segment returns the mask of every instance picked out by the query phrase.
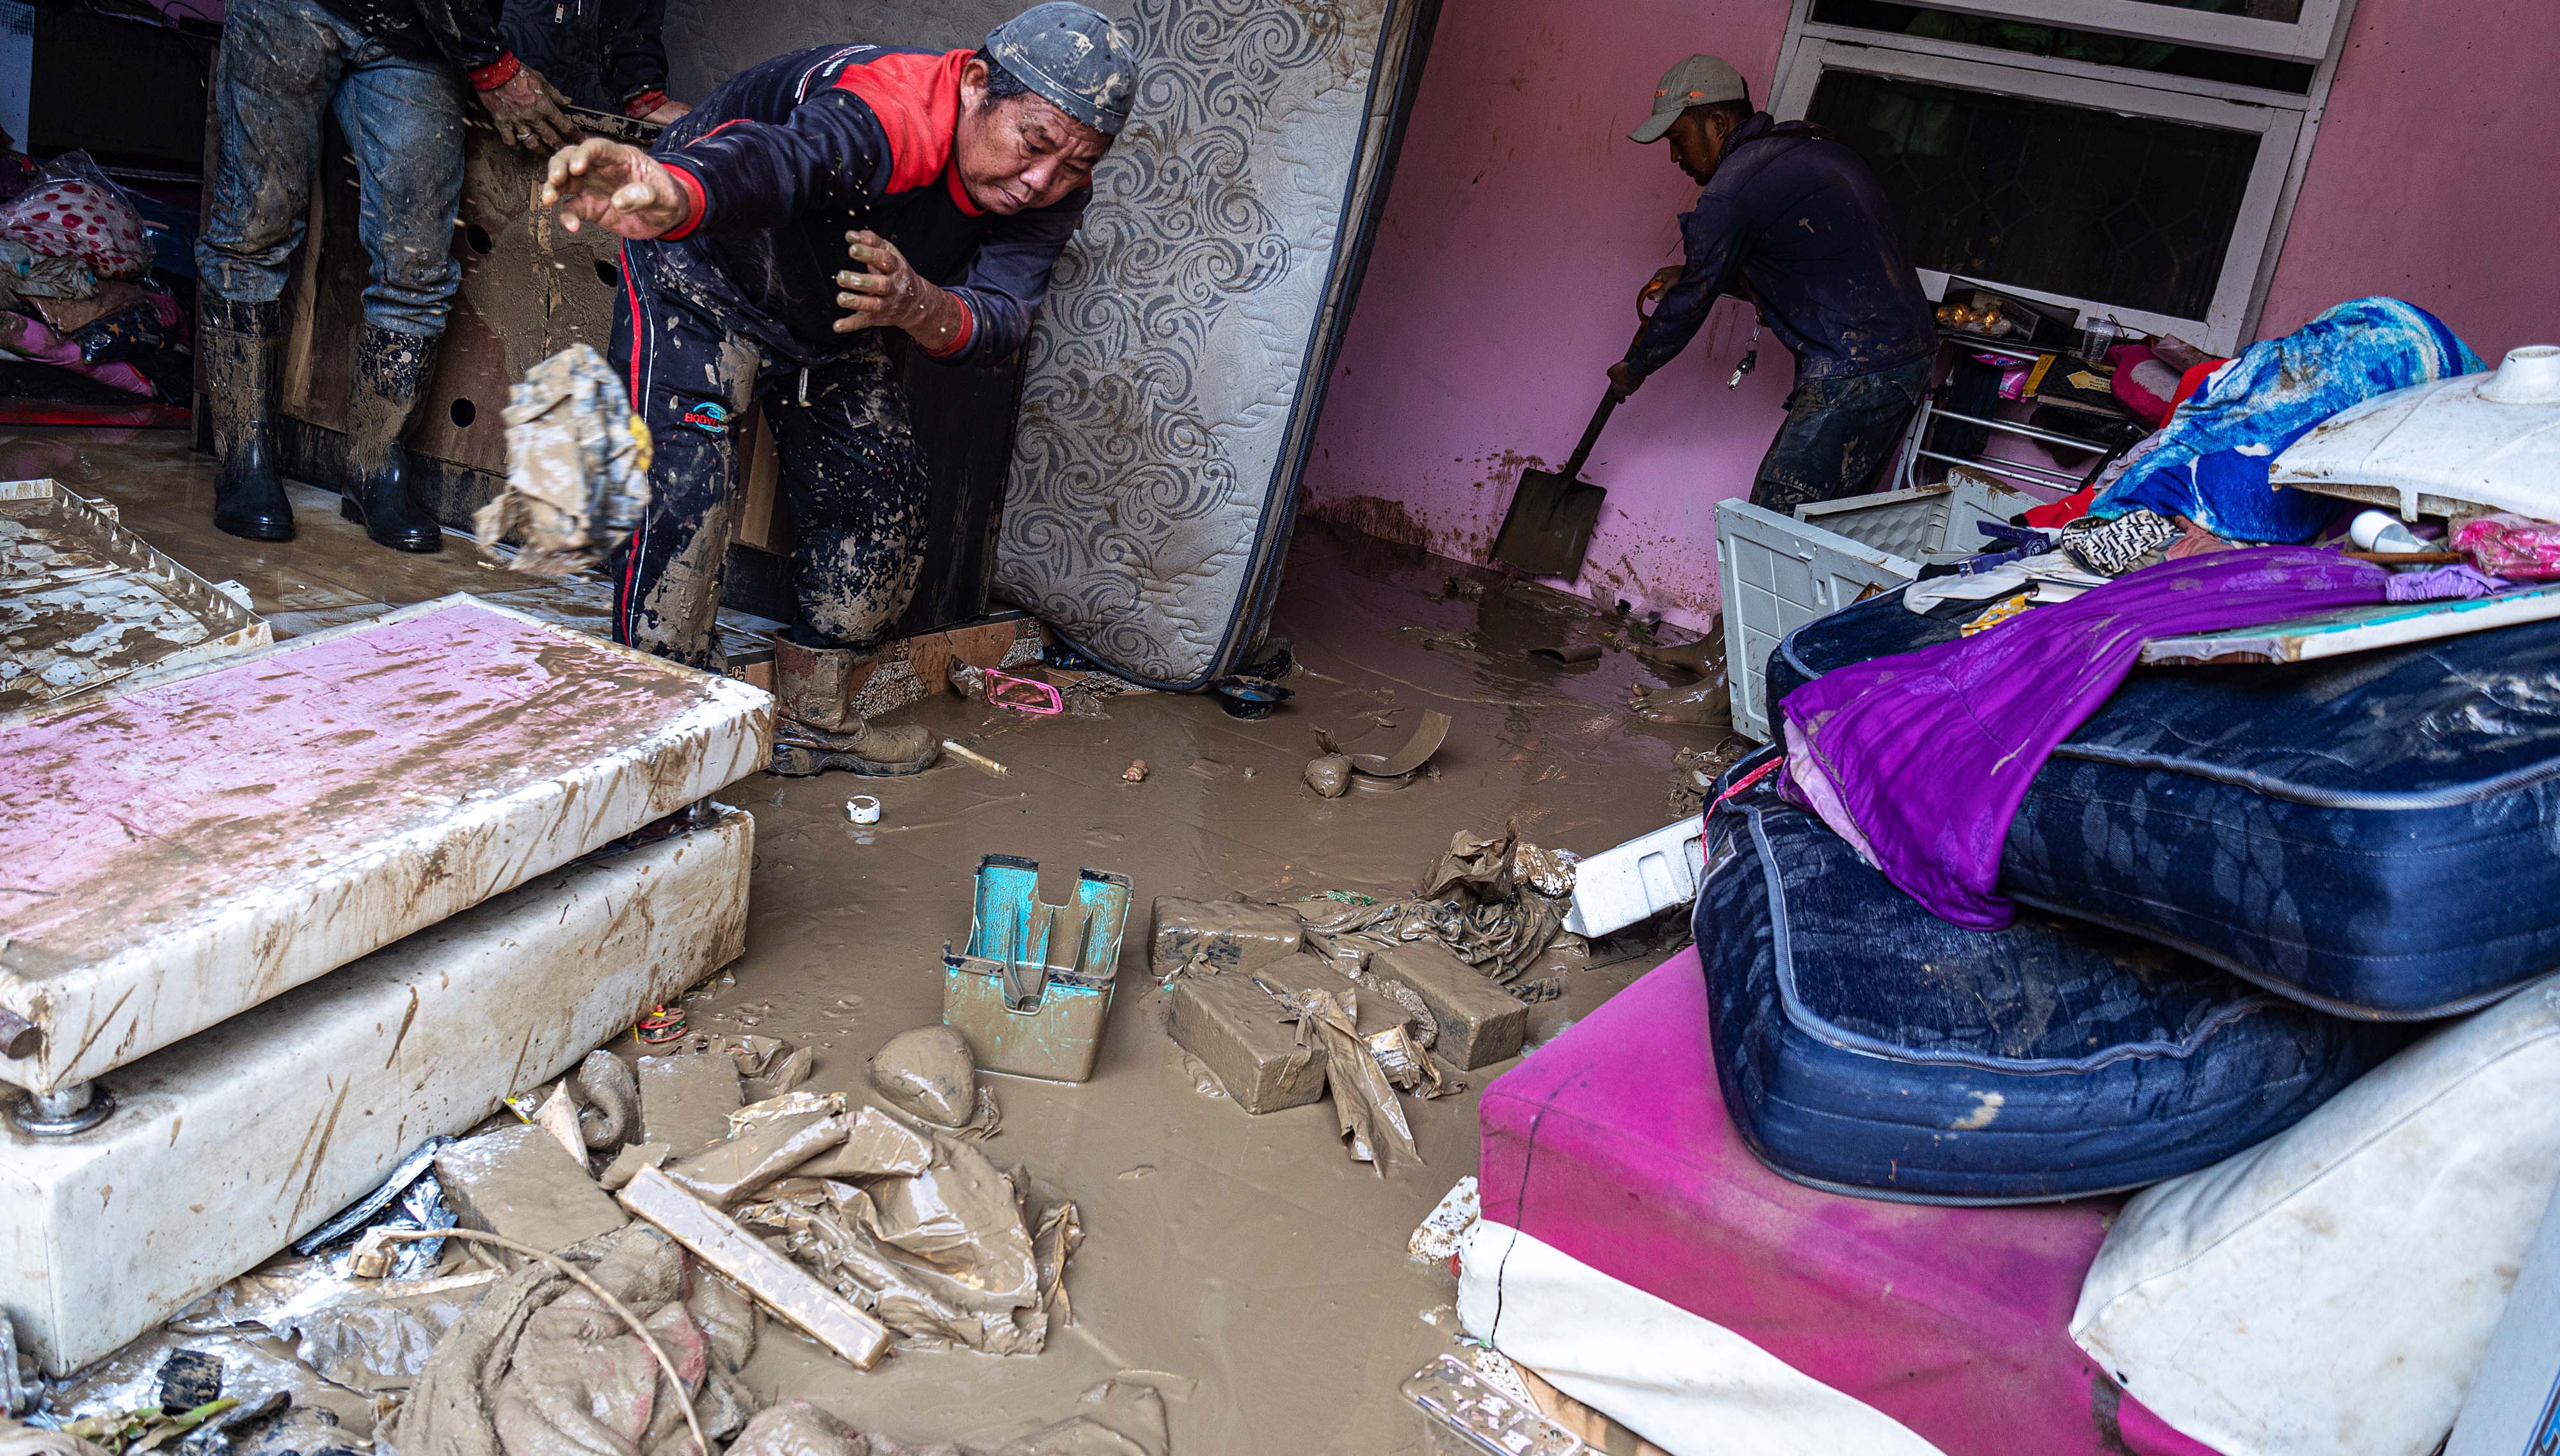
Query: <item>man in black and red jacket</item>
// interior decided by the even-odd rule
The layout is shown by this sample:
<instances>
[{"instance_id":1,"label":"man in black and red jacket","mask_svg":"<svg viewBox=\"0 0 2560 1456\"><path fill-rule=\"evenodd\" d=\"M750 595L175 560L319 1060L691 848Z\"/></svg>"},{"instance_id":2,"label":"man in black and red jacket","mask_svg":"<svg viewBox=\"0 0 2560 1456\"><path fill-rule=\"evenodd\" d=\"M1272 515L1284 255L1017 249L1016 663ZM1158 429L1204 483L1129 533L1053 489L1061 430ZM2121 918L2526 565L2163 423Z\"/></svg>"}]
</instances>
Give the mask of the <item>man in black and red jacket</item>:
<instances>
[{"instance_id":1,"label":"man in black and red jacket","mask_svg":"<svg viewBox=\"0 0 2560 1456\"><path fill-rule=\"evenodd\" d=\"M592 139L554 156L545 197L570 229L597 223L624 238L623 291L610 352L654 437L651 510L616 565L615 638L695 665L718 667L714 623L737 481L735 419L754 402L765 404L796 536L792 569L803 624L777 651L777 690L786 724L776 771L915 772L933 761L933 740L920 729L875 728L854 714L849 694L863 660L903 610L917 582L927 484L898 378L905 348L954 364L1001 358L1021 345L1088 198L1091 170L1126 121L1135 83L1130 42L1095 10L1053 0L999 26L980 47L940 54L848 44L791 54L739 73L667 130L652 152Z\"/></svg>"},{"instance_id":2,"label":"man in black and red jacket","mask_svg":"<svg viewBox=\"0 0 2560 1456\"><path fill-rule=\"evenodd\" d=\"M547 149L567 145L576 135L549 84L499 41L499 0L232 0L212 90L218 129L215 187L197 249L201 287L200 345L218 464L214 523L228 533L258 541L289 540L294 527L278 473L275 418L282 290L289 258L301 241L325 113L335 116L355 158L363 201L357 229L373 269L351 365L346 421L350 474L342 510L380 544L412 553L438 550L441 529L407 492L403 443L433 367L460 269L450 254L464 170L462 130L466 95L472 95L511 143Z\"/></svg>"}]
</instances>

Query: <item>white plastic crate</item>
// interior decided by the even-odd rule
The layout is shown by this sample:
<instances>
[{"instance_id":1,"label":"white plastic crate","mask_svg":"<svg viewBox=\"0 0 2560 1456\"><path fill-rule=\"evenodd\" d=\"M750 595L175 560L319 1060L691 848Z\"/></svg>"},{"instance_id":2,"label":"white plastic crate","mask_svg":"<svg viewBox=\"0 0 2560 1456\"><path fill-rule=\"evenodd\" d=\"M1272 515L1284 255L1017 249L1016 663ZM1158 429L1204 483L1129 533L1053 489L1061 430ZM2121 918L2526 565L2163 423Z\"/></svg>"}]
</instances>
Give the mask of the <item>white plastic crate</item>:
<instances>
[{"instance_id":1,"label":"white plastic crate","mask_svg":"<svg viewBox=\"0 0 2560 1456\"><path fill-rule=\"evenodd\" d=\"M1586 857L1576 865L1574 893L1564 928L1585 937L1603 936L1667 909L1695 900L1702 870L1702 821L1693 815L1603 852Z\"/></svg>"},{"instance_id":2,"label":"white plastic crate","mask_svg":"<svg viewBox=\"0 0 2560 1456\"><path fill-rule=\"evenodd\" d=\"M1800 507L1795 520L1735 499L1717 504L1717 552L1733 719L1737 731L1762 742L1772 737L1766 698L1766 665L1779 640L1800 625L1915 579L1928 561L1974 554L1991 545L1978 528L1982 520L2003 521L2041 503L2036 497L1958 471L1943 485L1853 497Z\"/></svg>"}]
</instances>

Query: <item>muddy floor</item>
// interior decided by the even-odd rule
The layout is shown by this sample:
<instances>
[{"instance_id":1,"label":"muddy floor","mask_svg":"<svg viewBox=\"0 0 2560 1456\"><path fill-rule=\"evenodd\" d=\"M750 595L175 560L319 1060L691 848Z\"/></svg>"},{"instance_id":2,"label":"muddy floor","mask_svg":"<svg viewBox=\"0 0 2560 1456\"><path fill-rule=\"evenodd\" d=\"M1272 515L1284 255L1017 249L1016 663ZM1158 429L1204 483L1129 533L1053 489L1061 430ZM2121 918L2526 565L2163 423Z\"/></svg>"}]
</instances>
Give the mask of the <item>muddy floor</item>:
<instances>
[{"instance_id":1,"label":"muddy floor","mask_svg":"<svg viewBox=\"0 0 2560 1456\"><path fill-rule=\"evenodd\" d=\"M997 1077L1004 1129L987 1149L1077 1201L1088 1235L1068 1274L1076 1320L1037 1358L902 1354L861 1375L792 1337L765 1340L745 1375L760 1395L803 1395L889 1437L990 1442L1055 1416L1098 1379L1137 1371L1167 1393L1176 1451L1189 1456L1347 1456L1422 1450L1421 1428L1395 1387L1450 1343L1452 1278L1405 1255L1407 1234L1454 1181L1476 1170L1476 1090L1510 1063L1473 1073L1468 1094L1406 1106L1428 1168L1382 1178L1345 1156L1327 1104L1252 1118L1202 1089L1170 1038L1144 956L1146 906L1158 895L1291 897L1323 890L1405 892L1459 829L1499 830L1508 816L1534 842L1588 854L1665 823L1675 754L1707 745L1702 730L1641 724L1625 711L1629 690L1666 681L1619 650L1577 663L1529 653L1592 638L1591 616L1510 590L1449 589L1462 567L1403 548L1302 531L1274 628L1295 646L1294 700L1265 722L1237 722L1204 697L1119 696L1100 718L1029 719L946 696L898 713L1009 766L1002 778L954 761L907 780L749 778L720 797L754 814L758 846L746 955L687 1007L698 1029L772 1035L816 1048L815 1089L853 1088L867 1056L896 1032L939 1019L941 947L967 936L971 870L989 852L1038 859L1049 900L1065 899L1080 865L1130 875L1137 889L1117 1003L1094 1079L1075 1087ZM460 540L436 558L377 550L319 492L294 491L301 538L280 547L235 541L210 530L210 469L174 433L25 432L0 442L5 477L50 474L121 506L125 524L208 578L241 580L281 637L459 589L601 624L596 592L487 568ZM1427 708L1456 721L1429 773L1404 790L1321 800L1299 782L1319 726L1384 748ZM1565 1000L1533 1009L1533 1047L1650 967L1635 960L1579 973ZM844 801L859 790L883 801L878 825L850 824ZM1133 758L1151 767L1144 783L1122 781Z\"/></svg>"}]
</instances>

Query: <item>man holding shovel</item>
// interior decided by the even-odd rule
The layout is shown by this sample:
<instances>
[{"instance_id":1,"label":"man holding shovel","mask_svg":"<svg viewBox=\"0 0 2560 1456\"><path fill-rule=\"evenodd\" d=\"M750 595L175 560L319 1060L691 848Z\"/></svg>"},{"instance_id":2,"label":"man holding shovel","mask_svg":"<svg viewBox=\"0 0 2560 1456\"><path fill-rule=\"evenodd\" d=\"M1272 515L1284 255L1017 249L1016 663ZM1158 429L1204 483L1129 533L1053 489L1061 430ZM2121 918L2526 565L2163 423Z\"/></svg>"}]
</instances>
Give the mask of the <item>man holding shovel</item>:
<instances>
[{"instance_id":1,"label":"man holding shovel","mask_svg":"<svg viewBox=\"0 0 2560 1456\"><path fill-rule=\"evenodd\" d=\"M1640 145L1668 139L1674 161L1704 189L1694 209L1680 218L1685 260L1624 360L1608 370L1612 389L1626 396L1685 347L1737 276L1755 300L1760 319L1796 357L1797 373L1785 422L1757 470L1749 500L1782 514L1808 503L1861 493L1890 453L1929 385L1937 343L1932 316L1895 218L1872 173L1854 151L1824 129L1806 122L1780 122L1751 106L1743 77L1721 58L1694 54L1672 68L1659 83L1651 116L1630 135Z\"/></svg>"}]
</instances>

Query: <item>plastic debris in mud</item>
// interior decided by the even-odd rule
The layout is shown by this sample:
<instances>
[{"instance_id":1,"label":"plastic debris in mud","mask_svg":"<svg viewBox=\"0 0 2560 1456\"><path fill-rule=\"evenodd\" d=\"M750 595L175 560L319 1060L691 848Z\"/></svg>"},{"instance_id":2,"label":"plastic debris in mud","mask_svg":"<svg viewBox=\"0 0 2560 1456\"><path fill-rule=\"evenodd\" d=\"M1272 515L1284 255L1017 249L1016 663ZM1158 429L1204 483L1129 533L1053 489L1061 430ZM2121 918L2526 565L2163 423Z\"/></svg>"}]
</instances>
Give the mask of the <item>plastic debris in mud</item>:
<instances>
[{"instance_id":1,"label":"plastic debris in mud","mask_svg":"<svg viewBox=\"0 0 2560 1456\"><path fill-rule=\"evenodd\" d=\"M1302 1046L1321 1045L1327 1055L1325 1081L1354 1160L1370 1164L1382 1177L1392 1163L1424 1163L1390 1079L1356 1029L1357 1000L1350 1005L1321 988L1292 993L1280 991L1257 978L1255 983L1283 1004L1297 1025Z\"/></svg>"},{"instance_id":2,"label":"plastic debris in mud","mask_svg":"<svg viewBox=\"0 0 2560 1456\"><path fill-rule=\"evenodd\" d=\"M1460 831L1411 896L1385 900L1321 896L1299 903L1308 930L1335 935L1363 935L1384 943L1437 940L1485 975L1505 985L1519 979L1557 942L1572 889L1574 857L1523 842L1512 824L1499 837Z\"/></svg>"},{"instance_id":3,"label":"plastic debris in mud","mask_svg":"<svg viewBox=\"0 0 2560 1456\"><path fill-rule=\"evenodd\" d=\"M849 821L858 825L873 825L879 823L881 817L881 804L878 797L870 795L857 795L845 802Z\"/></svg>"},{"instance_id":4,"label":"plastic debris in mud","mask_svg":"<svg viewBox=\"0 0 2560 1456\"><path fill-rule=\"evenodd\" d=\"M1480 1216L1480 1197L1478 1176L1468 1175L1461 1178L1423 1219L1408 1238L1408 1256L1418 1263L1441 1265L1457 1257L1468 1232Z\"/></svg>"},{"instance_id":5,"label":"plastic debris in mud","mask_svg":"<svg viewBox=\"0 0 2560 1456\"><path fill-rule=\"evenodd\" d=\"M1448 715L1433 710L1423 712L1413 729L1399 744L1383 752L1358 752L1346 747L1327 728L1317 728L1315 735L1322 754L1305 769L1305 780L1322 796L1335 799L1354 786L1374 788L1401 787L1408 783L1443 746L1453 722Z\"/></svg>"},{"instance_id":6,"label":"plastic debris in mud","mask_svg":"<svg viewBox=\"0 0 2560 1456\"><path fill-rule=\"evenodd\" d=\"M1422 1413L1436 1450L1467 1452L1502 1452L1509 1456L1584 1456L1591 1449L1584 1441L1543 1415L1525 1396L1504 1390L1451 1355L1443 1355L1403 1383L1401 1393Z\"/></svg>"},{"instance_id":7,"label":"plastic debris in mud","mask_svg":"<svg viewBox=\"0 0 2560 1456\"><path fill-rule=\"evenodd\" d=\"M630 537L645 516L651 497L648 475L652 444L647 424L631 411L628 390L591 346L579 342L532 367L524 381L512 387L504 413L509 461L506 490L473 514L474 531L486 552L510 537L523 543L507 566L533 574L565 576L597 565Z\"/></svg>"},{"instance_id":8,"label":"plastic debris in mud","mask_svg":"<svg viewBox=\"0 0 2560 1456\"><path fill-rule=\"evenodd\" d=\"M457 1221L431 1169L435 1156L454 1141L449 1137L430 1138L399 1162L377 1189L292 1245L292 1251L308 1257L328 1248L350 1243L363 1231L376 1225L413 1229L450 1228ZM428 1240L410 1244L401 1251L397 1264L398 1278L419 1278L433 1269L442 1252L441 1244ZM333 1267L343 1270L347 1253L342 1249L332 1259Z\"/></svg>"},{"instance_id":9,"label":"plastic debris in mud","mask_svg":"<svg viewBox=\"0 0 2560 1456\"><path fill-rule=\"evenodd\" d=\"M1121 775L1123 780L1132 783L1140 783L1145 781L1149 775L1149 769L1145 759L1136 759Z\"/></svg>"}]
</instances>

